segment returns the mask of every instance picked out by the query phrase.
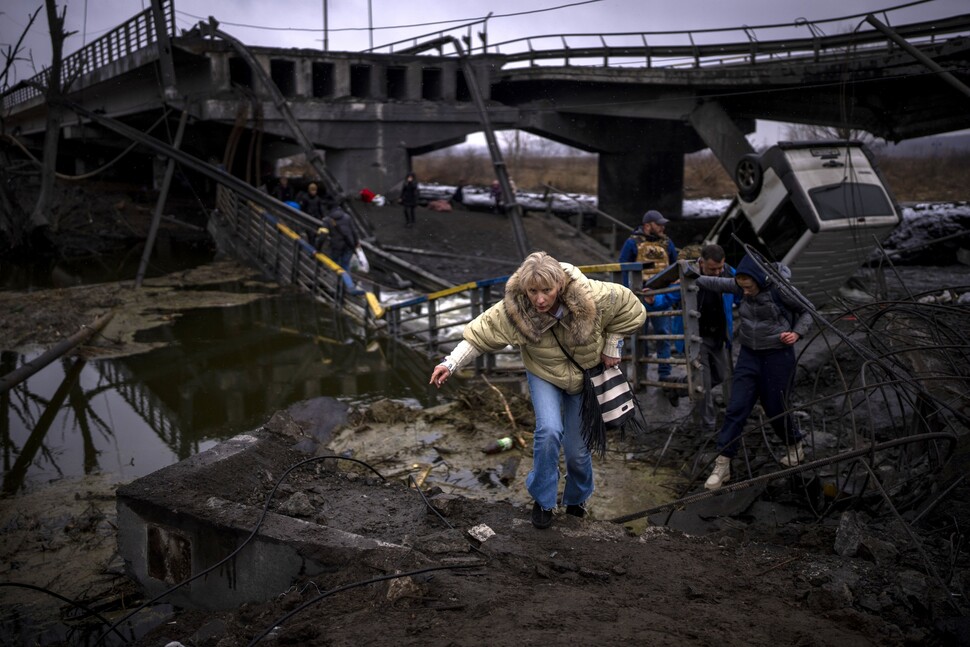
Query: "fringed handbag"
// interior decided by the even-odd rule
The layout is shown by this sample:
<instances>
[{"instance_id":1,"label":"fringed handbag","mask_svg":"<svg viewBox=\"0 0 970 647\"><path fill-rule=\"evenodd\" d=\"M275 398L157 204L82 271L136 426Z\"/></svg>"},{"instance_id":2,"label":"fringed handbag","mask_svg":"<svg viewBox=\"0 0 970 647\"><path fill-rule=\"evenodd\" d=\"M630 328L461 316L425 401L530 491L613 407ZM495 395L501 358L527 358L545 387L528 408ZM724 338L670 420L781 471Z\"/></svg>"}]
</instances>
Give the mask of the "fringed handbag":
<instances>
[{"instance_id":1,"label":"fringed handbag","mask_svg":"<svg viewBox=\"0 0 970 647\"><path fill-rule=\"evenodd\" d=\"M601 456L605 455L607 442L606 430L619 429L624 433L627 426L633 426L639 433L644 430L636 415L639 406L632 389L623 372L617 367L608 368L602 363L590 369L583 369L563 346L553 330L553 335L566 357L579 369L583 376L583 388L581 408L581 426L584 442L591 453L595 451Z\"/></svg>"}]
</instances>

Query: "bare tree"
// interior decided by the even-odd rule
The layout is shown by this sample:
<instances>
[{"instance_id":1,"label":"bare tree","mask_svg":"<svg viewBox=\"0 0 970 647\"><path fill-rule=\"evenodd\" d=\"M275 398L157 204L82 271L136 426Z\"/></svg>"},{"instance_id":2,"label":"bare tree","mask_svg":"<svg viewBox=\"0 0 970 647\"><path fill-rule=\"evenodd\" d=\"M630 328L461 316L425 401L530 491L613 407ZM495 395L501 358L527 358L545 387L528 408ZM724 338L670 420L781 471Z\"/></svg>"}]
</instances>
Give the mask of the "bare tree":
<instances>
[{"instance_id":1,"label":"bare tree","mask_svg":"<svg viewBox=\"0 0 970 647\"><path fill-rule=\"evenodd\" d=\"M48 111L44 144L44 153L39 196L30 218L29 226L32 235L40 229L49 227L50 223L49 215L53 204L56 175L56 163L63 112L62 98L70 83L65 80L63 73L63 45L66 38L77 32L64 32L66 5L59 15L54 0L45 0L46 10L52 47L52 61L48 73L46 94Z\"/></svg>"},{"instance_id":2,"label":"bare tree","mask_svg":"<svg viewBox=\"0 0 970 647\"><path fill-rule=\"evenodd\" d=\"M9 175L14 166L6 148L0 148L0 239L5 239L9 246L18 247L22 245L27 215L9 189L14 185ZM28 18L27 24L16 43L8 46L0 54L3 58L2 67L0 71L0 89L4 92L10 89L11 72L18 61L27 61L28 59L22 56L24 39L34 23L42 8L38 7ZM6 134L5 115L0 110L0 133Z\"/></svg>"}]
</instances>

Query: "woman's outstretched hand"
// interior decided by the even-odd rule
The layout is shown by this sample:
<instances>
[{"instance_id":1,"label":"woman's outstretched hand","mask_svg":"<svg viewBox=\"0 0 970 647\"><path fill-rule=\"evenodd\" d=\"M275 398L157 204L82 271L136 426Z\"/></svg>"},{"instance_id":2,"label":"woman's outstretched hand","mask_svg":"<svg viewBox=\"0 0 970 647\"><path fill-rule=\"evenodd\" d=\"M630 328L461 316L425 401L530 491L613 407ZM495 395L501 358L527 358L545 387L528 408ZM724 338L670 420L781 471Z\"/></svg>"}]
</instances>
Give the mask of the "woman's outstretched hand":
<instances>
[{"instance_id":1,"label":"woman's outstretched hand","mask_svg":"<svg viewBox=\"0 0 970 647\"><path fill-rule=\"evenodd\" d=\"M449 369L441 363L433 369L429 383L434 385L438 388L450 377L451 373Z\"/></svg>"}]
</instances>

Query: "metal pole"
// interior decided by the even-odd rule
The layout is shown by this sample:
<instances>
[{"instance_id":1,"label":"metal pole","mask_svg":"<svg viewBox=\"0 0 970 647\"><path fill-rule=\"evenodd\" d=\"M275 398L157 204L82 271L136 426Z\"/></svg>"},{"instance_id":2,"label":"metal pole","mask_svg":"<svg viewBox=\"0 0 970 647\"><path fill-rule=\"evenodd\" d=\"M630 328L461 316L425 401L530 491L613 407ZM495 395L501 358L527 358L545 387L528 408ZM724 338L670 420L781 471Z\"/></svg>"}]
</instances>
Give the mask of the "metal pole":
<instances>
[{"instance_id":1,"label":"metal pole","mask_svg":"<svg viewBox=\"0 0 970 647\"><path fill-rule=\"evenodd\" d=\"M323 51L329 51L328 38L328 0L323 0L322 4L323 10Z\"/></svg>"},{"instance_id":2,"label":"metal pole","mask_svg":"<svg viewBox=\"0 0 970 647\"><path fill-rule=\"evenodd\" d=\"M142 257L136 277L135 288L141 287L157 233L163 209L166 202L175 166L175 158L169 157L160 193L156 205ZM173 144L177 150L180 146L188 116L187 111L183 110Z\"/></svg>"},{"instance_id":3,"label":"metal pole","mask_svg":"<svg viewBox=\"0 0 970 647\"><path fill-rule=\"evenodd\" d=\"M151 6L157 42L163 89L166 101L174 101L178 96L177 92L172 47L161 0L151 0Z\"/></svg>"},{"instance_id":4,"label":"metal pole","mask_svg":"<svg viewBox=\"0 0 970 647\"><path fill-rule=\"evenodd\" d=\"M913 46L887 26L881 22L871 14L866 15L866 21L883 33L891 40L897 44L912 56L919 62L941 77L941 78L966 96L970 97L970 88L951 74L947 72L931 58Z\"/></svg>"},{"instance_id":5,"label":"metal pole","mask_svg":"<svg viewBox=\"0 0 970 647\"><path fill-rule=\"evenodd\" d=\"M369 49L373 51L373 31L372 8L372 0L368 0L368 13L369 35Z\"/></svg>"}]
</instances>

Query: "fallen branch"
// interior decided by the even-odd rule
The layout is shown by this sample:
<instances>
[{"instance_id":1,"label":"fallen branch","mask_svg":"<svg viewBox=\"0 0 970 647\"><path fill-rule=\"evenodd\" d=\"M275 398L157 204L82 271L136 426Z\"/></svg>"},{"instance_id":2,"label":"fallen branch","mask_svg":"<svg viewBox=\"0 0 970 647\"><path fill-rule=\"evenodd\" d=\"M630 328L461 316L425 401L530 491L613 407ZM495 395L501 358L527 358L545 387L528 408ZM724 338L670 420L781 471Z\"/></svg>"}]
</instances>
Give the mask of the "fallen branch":
<instances>
[{"instance_id":1,"label":"fallen branch","mask_svg":"<svg viewBox=\"0 0 970 647\"><path fill-rule=\"evenodd\" d=\"M15 370L0 378L0 394L4 393L59 358L85 342L98 332L104 328L114 315L113 311L98 318L89 326L83 326L81 330L70 337L63 340L38 357Z\"/></svg>"},{"instance_id":2,"label":"fallen branch","mask_svg":"<svg viewBox=\"0 0 970 647\"><path fill-rule=\"evenodd\" d=\"M503 393L497 387L490 383L486 376L482 375L483 381L493 390L497 393L502 403L507 416L510 422L512 433L518 445L522 448L526 447L524 440L518 432L516 428L517 426L509 405Z\"/></svg>"}]
</instances>

